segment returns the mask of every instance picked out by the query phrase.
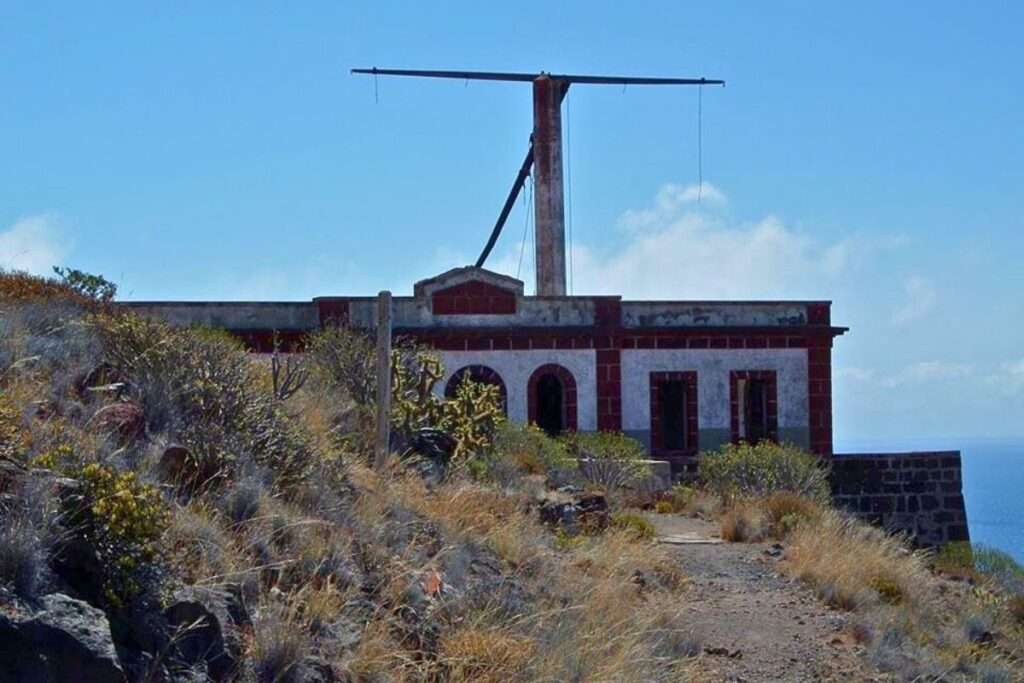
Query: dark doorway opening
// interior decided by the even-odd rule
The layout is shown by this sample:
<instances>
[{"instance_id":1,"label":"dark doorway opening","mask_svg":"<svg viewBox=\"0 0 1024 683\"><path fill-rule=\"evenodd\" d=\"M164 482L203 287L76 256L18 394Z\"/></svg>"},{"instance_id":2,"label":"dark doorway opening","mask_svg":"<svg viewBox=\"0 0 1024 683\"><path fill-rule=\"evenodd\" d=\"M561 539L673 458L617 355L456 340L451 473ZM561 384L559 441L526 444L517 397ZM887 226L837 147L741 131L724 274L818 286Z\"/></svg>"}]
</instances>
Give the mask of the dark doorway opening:
<instances>
[{"instance_id":1,"label":"dark doorway opening","mask_svg":"<svg viewBox=\"0 0 1024 683\"><path fill-rule=\"evenodd\" d=\"M676 380L660 381L658 388L658 398L659 424L661 431L661 448L668 450L685 450L687 447L686 382Z\"/></svg>"},{"instance_id":2,"label":"dark doorway opening","mask_svg":"<svg viewBox=\"0 0 1024 683\"><path fill-rule=\"evenodd\" d=\"M768 383L758 379L745 380L745 386L743 392L744 428L742 436L747 442L756 443L770 437L768 418Z\"/></svg>"},{"instance_id":3,"label":"dark doorway opening","mask_svg":"<svg viewBox=\"0 0 1024 683\"><path fill-rule=\"evenodd\" d=\"M564 390L561 380L555 375L549 373L540 377L536 383L536 401L537 409L536 418L537 426L551 436L557 436L565 429Z\"/></svg>"}]
</instances>

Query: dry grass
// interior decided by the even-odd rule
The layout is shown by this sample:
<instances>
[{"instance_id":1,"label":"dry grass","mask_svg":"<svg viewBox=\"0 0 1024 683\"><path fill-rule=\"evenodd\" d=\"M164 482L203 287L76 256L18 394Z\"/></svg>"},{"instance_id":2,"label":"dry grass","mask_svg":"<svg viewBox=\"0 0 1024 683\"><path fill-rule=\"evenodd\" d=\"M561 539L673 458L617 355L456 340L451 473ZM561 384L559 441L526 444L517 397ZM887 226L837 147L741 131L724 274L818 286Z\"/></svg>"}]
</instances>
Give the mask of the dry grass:
<instances>
[{"instance_id":1,"label":"dry grass","mask_svg":"<svg viewBox=\"0 0 1024 683\"><path fill-rule=\"evenodd\" d=\"M348 669L356 680L371 680L374 672L387 670L398 680L423 680L432 676L445 680L516 680L520 681L595 680L667 680L687 666L685 659L660 657L655 652L662 642L677 642L684 627L677 608L686 580L676 562L631 530L612 529L601 535L584 537L562 551L553 550L552 538L518 496L497 494L493 489L468 482L451 482L429 492L417 478L392 472L382 475L364 469L353 475L361 488L381 494L361 497L355 513L361 518L378 521L390 506L400 505L444 526L449 543L483 541L533 598L517 616L493 612L465 616L441 637L437 658L430 665L395 643L393 629L386 628L390 617L384 614L370 626ZM412 577L430 567L411 554L391 565L384 604L398 604ZM455 549L446 547L434 560Z\"/></svg>"},{"instance_id":2,"label":"dry grass","mask_svg":"<svg viewBox=\"0 0 1024 683\"><path fill-rule=\"evenodd\" d=\"M439 657L447 670L448 680L454 682L471 681L483 683L498 683L515 679L523 670L536 649L536 643L528 638L509 633L506 629L468 625L459 628L441 638Z\"/></svg>"},{"instance_id":3,"label":"dry grass","mask_svg":"<svg viewBox=\"0 0 1024 683\"><path fill-rule=\"evenodd\" d=\"M735 504L722 514L720 522L720 534L723 539L730 542L761 542L767 537L771 527L769 515L765 511L757 502L746 501Z\"/></svg>"},{"instance_id":4,"label":"dry grass","mask_svg":"<svg viewBox=\"0 0 1024 683\"><path fill-rule=\"evenodd\" d=\"M884 598L888 602L913 602L919 598L928 575L923 556L907 551L904 539L888 534L834 511L827 511L814 523L799 526L791 533L785 566L787 571L812 585L827 603L842 609L853 609L877 603Z\"/></svg>"},{"instance_id":5,"label":"dry grass","mask_svg":"<svg viewBox=\"0 0 1024 683\"><path fill-rule=\"evenodd\" d=\"M772 525L773 533L778 536L783 536L800 524L807 523L813 523L820 518L823 510L820 504L809 498L790 492L776 492L761 501L761 506L765 511Z\"/></svg>"}]
</instances>

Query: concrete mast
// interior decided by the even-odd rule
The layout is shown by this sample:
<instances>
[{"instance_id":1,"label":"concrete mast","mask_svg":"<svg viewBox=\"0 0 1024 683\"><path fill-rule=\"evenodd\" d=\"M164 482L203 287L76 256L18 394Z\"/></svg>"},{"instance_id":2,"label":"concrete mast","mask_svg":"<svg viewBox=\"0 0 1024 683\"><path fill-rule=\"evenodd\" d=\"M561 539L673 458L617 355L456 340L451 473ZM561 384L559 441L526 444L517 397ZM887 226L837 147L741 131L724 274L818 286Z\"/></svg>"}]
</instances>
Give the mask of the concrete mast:
<instances>
[{"instance_id":1,"label":"concrete mast","mask_svg":"<svg viewBox=\"0 0 1024 683\"><path fill-rule=\"evenodd\" d=\"M568 84L543 74L533 81L534 124L533 134L536 271L536 294L540 296L564 296L566 292L566 268L561 117L561 103Z\"/></svg>"}]
</instances>

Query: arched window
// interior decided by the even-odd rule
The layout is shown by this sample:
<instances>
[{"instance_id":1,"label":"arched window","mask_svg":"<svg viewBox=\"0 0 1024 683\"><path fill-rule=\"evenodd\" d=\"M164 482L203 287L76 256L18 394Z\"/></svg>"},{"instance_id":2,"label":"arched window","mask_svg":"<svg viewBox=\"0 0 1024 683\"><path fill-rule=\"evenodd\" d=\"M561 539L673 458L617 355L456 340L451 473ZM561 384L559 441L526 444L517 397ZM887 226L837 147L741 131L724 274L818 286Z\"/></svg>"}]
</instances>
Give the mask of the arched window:
<instances>
[{"instance_id":1,"label":"arched window","mask_svg":"<svg viewBox=\"0 0 1024 683\"><path fill-rule=\"evenodd\" d=\"M566 431L577 431L577 391L574 376L565 368L556 364L548 364L537 368L531 376L528 385L528 420L553 436Z\"/></svg>"},{"instance_id":2,"label":"arched window","mask_svg":"<svg viewBox=\"0 0 1024 683\"><path fill-rule=\"evenodd\" d=\"M450 398L454 397L459 386L466 378L476 382L496 386L499 392L502 411L507 415L507 394L505 385L500 375L490 367L482 365L470 365L461 368L451 375L445 387L445 397Z\"/></svg>"}]
</instances>

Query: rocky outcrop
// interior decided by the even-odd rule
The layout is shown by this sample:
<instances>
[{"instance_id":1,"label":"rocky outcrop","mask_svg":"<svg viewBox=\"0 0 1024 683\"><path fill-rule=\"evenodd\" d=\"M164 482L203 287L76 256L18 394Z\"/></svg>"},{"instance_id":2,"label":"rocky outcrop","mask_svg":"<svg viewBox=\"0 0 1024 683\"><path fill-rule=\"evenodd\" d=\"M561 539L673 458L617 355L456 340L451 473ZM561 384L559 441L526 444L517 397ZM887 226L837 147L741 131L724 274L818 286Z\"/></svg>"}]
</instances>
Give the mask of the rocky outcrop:
<instances>
[{"instance_id":1,"label":"rocky outcrop","mask_svg":"<svg viewBox=\"0 0 1024 683\"><path fill-rule=\"evenodd\" d=\"M231 591L186 587L175 593L173 603L163 612L172 630L176 658L188 666L204 666L210 679L216 681L229 680L237 670L240 662L242 645L235 627L240 622L248 622L248 616L242 605Z\"/></svg>"},{"instance_id":2,"label":"rocky outcrop","mask_svg":"<svg viewBox=\"0 0 1024 683\"><path fill-rule=\"evenodd\" d=\"M124 442L130 442L141 436L145 429L145 417L141 408L133 403L129 402L118 402L106 406L97 411L92 420L99 429L117 434Z\"/></svg>"},{"instance_id":3,"label":"rocky outcrop","mask_svg":"<svg viewBox=\"0 0 1024 683\"><path fill-rule=\"evenodd\" d=\"M69 681L84 683L123 683L125 676L119 663L107 618L101 610L62 594L52 594L41 598L36 610L19 609L11 613L0 612L0 680L16 683L55 683Z\"/></svg>"},{"instance_id":4,"label":"rocky outcrop","mask_svg":"<svg viewBox=\"0 0 1024 683\"><path fill-rule=\"evenodd\" d=\"M604 495L599 493L584 493L574 492L565 487L559 491L546 493L540 503L539 512L540 520L548 526L559 527L572 534L584 531L591 532L603 530L608 527L610 520L608 503Z\"/></svg>"}]
</instances>

